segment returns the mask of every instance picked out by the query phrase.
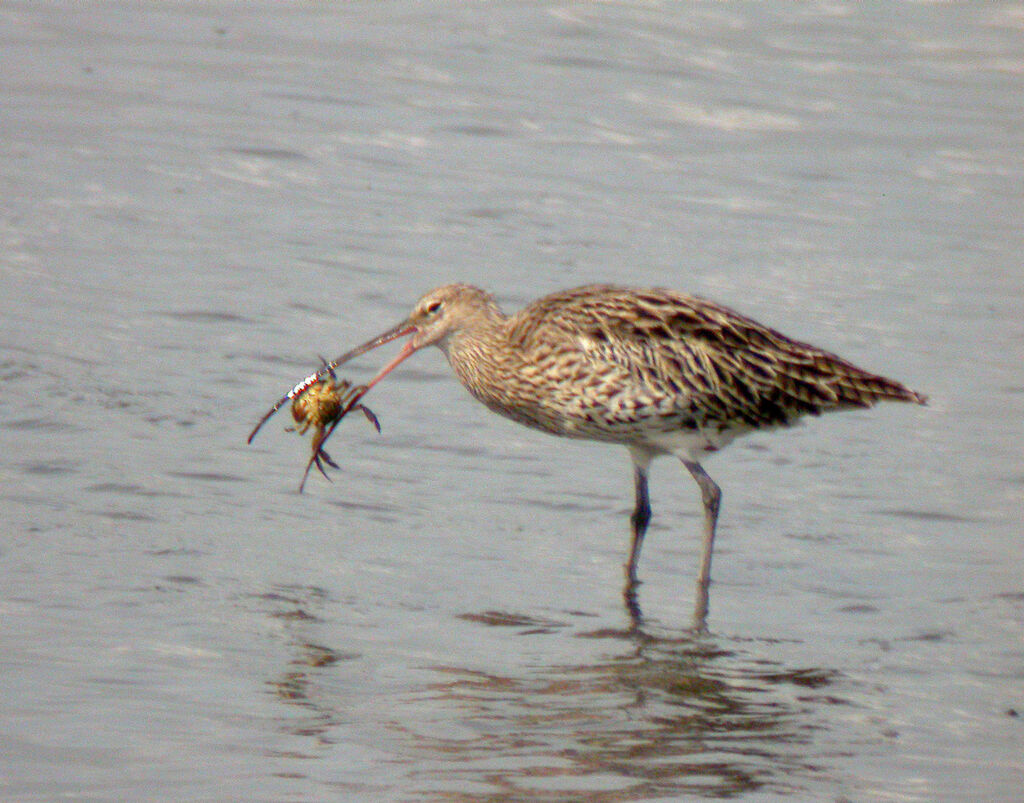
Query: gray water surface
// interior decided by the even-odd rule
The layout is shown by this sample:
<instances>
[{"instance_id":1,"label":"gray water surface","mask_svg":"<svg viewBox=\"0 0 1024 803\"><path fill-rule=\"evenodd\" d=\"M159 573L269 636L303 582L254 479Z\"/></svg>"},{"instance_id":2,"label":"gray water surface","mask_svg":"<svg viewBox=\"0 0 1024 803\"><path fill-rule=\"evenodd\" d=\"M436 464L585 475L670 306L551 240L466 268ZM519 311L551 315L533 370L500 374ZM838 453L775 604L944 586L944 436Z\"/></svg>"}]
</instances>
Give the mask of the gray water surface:
<instances>
[{"instance_id":1,"label":"gray water surface","mask_svg":"<svg viewBox=\"0 0 1024 803\"><path fill-rule=\"evenodd\" d=\"M6 800L642 801L700 798L898 801L1018 800L1024 777L1024 460L1024 269L1022 263L1024 17L1014 4L852 3L37 3L13 1L0 8L0 511L0 795ZM341 470L296 492L310 442L284 432L285 410L247 447L244 437L268 405L318 364L401 320L421 292L456 279L484 285L510 310L554 289L595 281L668 286L707 296L929 394L929 408L889 405L740 440L706 466L725 491L707 635L687 631L699 546L698 491L681 466L661 460L652 474L654 519L641 564L643 628L634 628L620 596L633 489L625 450L552 439L497 418L468 398L435 350L414 357L368 397L384 433L353 415L330 442ZM394 352L383 350L345 368L345 376L364 381Z\"/></svg>"}]
</instances>

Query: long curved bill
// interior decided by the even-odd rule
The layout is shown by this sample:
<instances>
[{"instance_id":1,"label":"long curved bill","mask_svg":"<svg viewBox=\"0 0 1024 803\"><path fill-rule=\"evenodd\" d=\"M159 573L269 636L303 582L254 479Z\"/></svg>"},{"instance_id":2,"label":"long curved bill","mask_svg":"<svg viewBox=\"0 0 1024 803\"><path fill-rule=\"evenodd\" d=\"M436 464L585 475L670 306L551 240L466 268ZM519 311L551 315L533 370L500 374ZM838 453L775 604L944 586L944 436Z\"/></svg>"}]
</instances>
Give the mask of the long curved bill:
<instances>
[{"instance_id":1,"label":"long curved bill","mask_svg":"<svg viewBox=\"0 0 1024 803\"><path fill-rule=\"evenodd\" d=\"M377 347L416 331L416 327L406 321L401 323L369 341L324 364L317 372L306 377L283 396L265 413L248 436L247 443L251 443L262 426L285 404L325 377L331 375L335 368ZM369 382L361 393L350 402L353 404L388 373L416 350L410 340L403 348L399 355Z\"/></svg>"}]
</instances>

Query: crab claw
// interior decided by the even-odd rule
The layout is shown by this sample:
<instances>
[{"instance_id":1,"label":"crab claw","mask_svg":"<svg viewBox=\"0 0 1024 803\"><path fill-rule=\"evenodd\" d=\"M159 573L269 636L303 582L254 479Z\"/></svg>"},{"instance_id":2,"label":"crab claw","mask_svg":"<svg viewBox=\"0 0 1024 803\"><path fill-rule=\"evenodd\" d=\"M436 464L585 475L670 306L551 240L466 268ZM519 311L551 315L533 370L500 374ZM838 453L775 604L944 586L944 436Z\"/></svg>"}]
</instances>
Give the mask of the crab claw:
<instances>
[{"instance_id":1,"label":"crab claw","mask_svg":"<svg viewBox=\"0 0 1024 803\"><path fill-rule=\"evenodd\" d=\"M378 418L369 408L363 405L358 405L355 409L359 410L364 414L368 421L374 425L379 434L381 431L381 426Z\"/></svg>"}]
</instances>

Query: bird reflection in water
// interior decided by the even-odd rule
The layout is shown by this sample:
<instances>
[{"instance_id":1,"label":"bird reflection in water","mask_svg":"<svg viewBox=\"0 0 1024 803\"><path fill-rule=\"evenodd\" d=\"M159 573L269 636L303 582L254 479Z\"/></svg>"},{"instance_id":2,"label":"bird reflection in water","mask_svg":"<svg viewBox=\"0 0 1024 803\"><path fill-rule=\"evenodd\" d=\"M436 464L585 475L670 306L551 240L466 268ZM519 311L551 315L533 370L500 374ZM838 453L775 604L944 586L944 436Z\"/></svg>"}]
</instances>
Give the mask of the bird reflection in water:
<instances>
[{"instance_id":1,"label":"bird reflection in water","mask_svg":"<svg viewBox=\"0 0 1024 803\"><path fill-rule=\"evenodd\" d=\"M301 740L270 756L287 762L277 776L309 780L308 772L342 771L338 752L352 726L374 735L373 751L387 757L387 770L337 782L372 799L398 791L408 799L493 803L497 801L590 801L602 803L696 796L731 797L756 792L814 797L828 781L828 757L815 743L823 706L847 705L834 688L839 673L829 668L790 668L757 650L757 642L742 642L682 629L663 636L633 620L627 627L585 629L590 616L578 612L550 618L496 611L459 614L457 626L495 628L485 638L500 641L543 638L560 641L537 650L536 655L568 652L581 658L570 663L535 663L514 659L510 670L497 661L474 665L452 660L421 667L432 678L398 695L372 680L361 654L325 646L319 609L326 593L322 589L291 587L258 596L286 631L292 658L266 685L293 713L280 721L281 732ZM347 696L358 673L359 700Z\"/></svg>"},{"instance_id":2,"label":"bird reflection in water","mask_svg":"<svg viewBox=\"0 0 1024 803\"><path fill-rule=\"evenodd\" d=\"M327 590L313 586L277 586L271 592L256 595L261 604L270 604L273 608L270 616L283 623L290 636L289 642L293 656L282 671L267 681L267 685L279 699L302 710L303 716L288 719L283 728L294 736L312 737L319 746L330 744L330 732L343 721L340 712L315 702L317 685L320 681L320 674L341 663L356 660L362 656L358 653L341 651L314 641L309 632L323 622L315 611L327 601ZM312 750L293 754L291 758L318 758L318 751Z\"/></svg>"},{"instance_id":3,"label":"bird reflection in water","mask_svg":"<svg viewBox=\"0 0 1024 803\"><path fill-rule=\"evenodd\" d=\"M435 733L404 731L418 759L420 792L466 803L505 800L558 801L631 801L690 795L729 797L758 790L779 794L799 793L820 774L812 743L816 707L843 703L827 691L837 674L827 669L788 669L774 662L737 653L710 636L657 637L633 628L575 633L577 637L600 640L608 645L607 657L595 663L541 667L528 675L508 676L450 664L433 666L440 678L428 688L432 704L444 703L445 717L453 717L460 727L440 722ZM520 634L550 632L567 624L496 612L463 616L486 625L516 628ZM444 731L472 736L444 736Z\"/></svg>"}]
</instances>

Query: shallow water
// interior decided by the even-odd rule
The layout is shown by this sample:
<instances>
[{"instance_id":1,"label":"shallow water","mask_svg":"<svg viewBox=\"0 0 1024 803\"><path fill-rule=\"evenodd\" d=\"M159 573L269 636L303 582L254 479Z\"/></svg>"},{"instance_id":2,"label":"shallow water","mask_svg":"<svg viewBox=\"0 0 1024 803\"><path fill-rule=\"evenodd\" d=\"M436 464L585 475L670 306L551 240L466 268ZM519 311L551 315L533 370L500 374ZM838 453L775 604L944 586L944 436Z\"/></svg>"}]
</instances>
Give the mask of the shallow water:
<instances>
[{"instance_id":1,"label":"shallow water","mask_svg":"<svg viewBox=\"0 0 1024 803\"><path fill-rule=\"evenodd\" d=\"M0 469L4 535L0 543L0 791L7 800L644 800L707 797L879 800L1015 800L1024 781L1024 578L1022 574L1024 283L1021 242L1023 17L1012 4L723 4L115 3L69 5L12 2L0 9L0 243ZM557 288L593 281L665 285L706 295L930 394L929 408L886 407L741 440L706 466L725 491L707 635L687 633L700 532L696 488L680 466L658 462L651 482L655 517L641 563L643 628L633 629L620 596L632 483L624 452L551 439L498 419L468 399L435 351L410 360L368 399L385 431L351 417L331 441L342 471L296 492L309 441L283 434L284 412L248 447L244 438L263 409L314 366L399 320L425 289L458 278L490 288L509 309ZM364 380L388 355L346 367L346 376Z\"/></svg>"}]
</instances>

